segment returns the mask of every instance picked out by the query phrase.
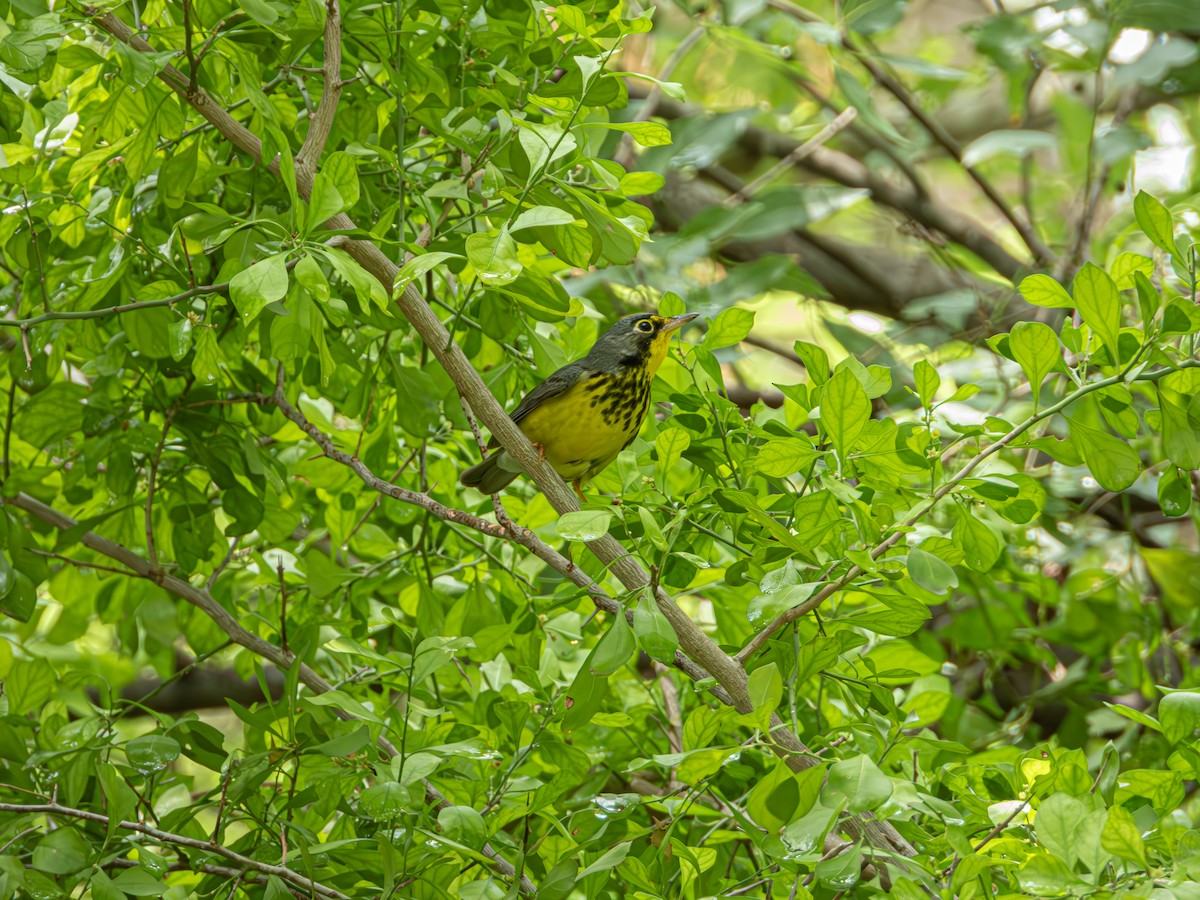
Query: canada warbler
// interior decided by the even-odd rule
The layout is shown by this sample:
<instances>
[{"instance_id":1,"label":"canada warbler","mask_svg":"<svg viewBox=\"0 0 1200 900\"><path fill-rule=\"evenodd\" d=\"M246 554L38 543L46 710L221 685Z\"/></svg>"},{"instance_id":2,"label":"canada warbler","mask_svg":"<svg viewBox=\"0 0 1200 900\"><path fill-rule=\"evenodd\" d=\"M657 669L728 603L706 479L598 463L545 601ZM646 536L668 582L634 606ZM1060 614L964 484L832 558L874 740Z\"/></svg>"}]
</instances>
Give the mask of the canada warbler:
<instances>
[{"instance_id":1,"label":"canada warbler","mask_svg":"<svg viewBox=\"0 0 1200 900\"><path fill-rule=\"evenodd\" d=\"M525 396L510 417L562 477L571 482L582 501L581 484L607 467L636 437L649 406L651 381L666 355L671 333L695 318L696 313L670 317L642 313L624 317L600 338L585 357L560 368ZM491 494L499 492L521 473L520 467L502 448L461 474L461 484ZM499 447L494 438L488 447Z\"/></svg>"}]
</instances>

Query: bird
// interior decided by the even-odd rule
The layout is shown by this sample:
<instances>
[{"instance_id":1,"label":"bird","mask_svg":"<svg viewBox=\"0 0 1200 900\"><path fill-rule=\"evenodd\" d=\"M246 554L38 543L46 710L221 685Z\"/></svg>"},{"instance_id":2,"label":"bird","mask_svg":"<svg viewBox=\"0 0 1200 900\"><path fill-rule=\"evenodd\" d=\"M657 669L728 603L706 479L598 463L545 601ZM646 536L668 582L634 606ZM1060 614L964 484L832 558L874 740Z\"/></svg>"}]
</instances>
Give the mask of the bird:
<instances>
[{"instance_id":1,"label":"bird","mask_svg":"<svg viewBox=\"0 0 1200 900\"><path fill-rule=\"evenodd\" d=\"M650 404L650 385L667 352L671 334L697 317L697 312L669 317L648 313L638 313L622 318L598 339L586 356L560 368L529 392L509 416L538 450L540 460L547 459L558 474L572 484L582 503L587 501L581 486L608 466L636 437ZM520 467L502 448L460 474L460 483L486 494L497 494L523 472ZM494 437L488 448L499 448Z\"/></svg>"}]
</instances>

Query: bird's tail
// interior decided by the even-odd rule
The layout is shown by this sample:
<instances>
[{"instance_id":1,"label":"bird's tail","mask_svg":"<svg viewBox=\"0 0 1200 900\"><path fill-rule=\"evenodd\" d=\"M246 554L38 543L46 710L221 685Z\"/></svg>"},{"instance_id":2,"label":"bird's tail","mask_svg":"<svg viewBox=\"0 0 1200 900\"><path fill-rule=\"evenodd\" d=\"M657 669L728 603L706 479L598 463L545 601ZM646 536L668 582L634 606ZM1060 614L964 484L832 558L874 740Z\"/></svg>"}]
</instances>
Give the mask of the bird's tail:
<instances>
[{"instance_id":1,"label":"bird's tail","mask_svg":"<svg viewBox=\"0 0 1200 900\"><path fill-rule=\"evenodd\" d=\"M502 450L497 450L488 458L464 471L460 477L461 484L467 487L473 487L486 494L495 494L502 490L520 474L520 470L513 471L505 465L507 454Z\"/></svg>"}]
</instances>

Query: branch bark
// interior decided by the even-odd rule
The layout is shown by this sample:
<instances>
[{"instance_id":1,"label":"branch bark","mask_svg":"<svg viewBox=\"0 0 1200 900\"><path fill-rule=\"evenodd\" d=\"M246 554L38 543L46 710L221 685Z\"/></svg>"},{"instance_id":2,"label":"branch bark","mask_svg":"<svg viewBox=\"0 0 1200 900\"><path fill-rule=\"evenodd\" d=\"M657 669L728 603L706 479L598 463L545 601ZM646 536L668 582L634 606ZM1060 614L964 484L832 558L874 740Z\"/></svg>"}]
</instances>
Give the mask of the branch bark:
<instances>
[{"instance_id":1,"label":"branch bark","mask_svg":"<svg viewBox=\"0 0 1200 900\"><path fill-rule=\"evenodd\" d=\"M313 894L333 900L350 900L349 896L299 873L284 865L275 865L242 855L218 843L191 838L133 821L122 820L117 823L120 828L142 834L157 841L223 857L249 872L258 872L268 876L273 875L308 895ZM41 814L74 818L109 826L110 818L104 815L51 802L44 804L16 804L0 803L0 812L16 814Z\"/></svg>"},{"instance_id":2,"label":"branch bark","mask_svg":"<svg viewBox=\"0 0 1200 900\"><path fill-rule=\"evenodd\" d=\"M332 129L341 92L341 43L342 35L339 0L325 0L324 49L323 64L324 86L322 96L315 112L310 119L308 131L300 150L296 155L295 162L298 179L300 170L305 170L309 177L315 176L320 158Z\"/></svg>"},{"instance_id":3,"label":"branch bark","mask_svg":"<svg viewBox=\"0 0 1200 900\"><path fill-rule=\"evenodd\" d=\"M559 514L579 509L573 493L537 451L488 390L479 375L414 284L409 284L393 298L459 391L502 446L523 469ZM745 670L704 633L660 587L653 598L675 631L684 654L712 675L732 699L732 705L741 712L753 711ZM158 77L181 94L224 135L255 159L261 160L261 144L253 134L219 110L208 96L179 90L187 82L177 70L167 66ZM607 535L586 545L632 595L650 587L650 575L614 537ZM849 818L842 823L850 834L865 837L878 849L913 857L917 851L889 824L863 816ZM345 245L346 252L391 291L399 269L374 243L352 240ZM775 715L767 738L774 751L796 770L812 765L811 752ZM111 14L94 18L96 25L143 52L151 48ZM332 230L354 232L358 226L343 212L325 223ZM312 182L297 172L297 189L306 200L311 194ZM244 631L222 609L221 612L235 630ZM191 592L196 591L189 583L181 582ZM282 652L267 645L273 654Z\"/></svg>"},{"instance_id":4,"label":"branch bark","mask_svg":"<svg viewBox=\"0 0 1200 900\"><path fill-rule=\"evenodd\" d=\"M910 186L898 184L849 155L825 146L797 161L797 168L847 187L867 189L876 202L914 220L974 253L1005 278L1013 280L1035 269L1030 261L1019 259L990 237L985 227ZM737 145L741 150L760 156L764 155L784 159L797 152L802 143L784 135L749 125L737 138ZM667 119L680 119L702 114L702 109L664 98L657 105L657 113ZM646 92L637 85L630 85L630 97L645 96Z\"/></svg>"},{"instance_id":5,"label":"branch bark","mask_svg":"<svg viewBox=\"0 0 1200 900\"><path fill-rule=\"evenodd\" d=\"M282 671L299 665L299 680L317 695L332 690L333 686L307 664L298 661L293 654L265 641L247 630L205 590L196 587L189 582L162 571L124 546L87 530L78 539L83 545L126 566L136 575L147 579L200 609L235 643L271 662ZM12 506L31 514L62 532L77 528L78 522L26 494L20 493L13 497L0 499L0 505ZM506 877L515 877L516 869L488 845L482 851L493 860L497 870ZM425 781L426 801L439 808L449 805L442 794ZM394 757L399 751L382 736L378 741L385 754ZM520 887L523 893L535 893L537 888L523 875ZM336 714L347 720L355 718L349 714L337 709Z\"/></svg>"}]
</instances>

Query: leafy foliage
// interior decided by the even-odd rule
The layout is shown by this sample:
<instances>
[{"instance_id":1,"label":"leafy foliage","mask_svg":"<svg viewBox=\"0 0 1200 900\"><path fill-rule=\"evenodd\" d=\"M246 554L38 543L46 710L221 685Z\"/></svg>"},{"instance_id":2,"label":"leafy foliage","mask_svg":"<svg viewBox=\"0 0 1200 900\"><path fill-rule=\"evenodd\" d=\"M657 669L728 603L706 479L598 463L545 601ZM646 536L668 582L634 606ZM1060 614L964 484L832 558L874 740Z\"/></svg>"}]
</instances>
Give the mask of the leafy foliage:
<instances>
[{"instance_id":1,"label":"leafy foliage","mask_svg":"<svg viewBox=\"0 0 1200 900\"><path fill-rule=\"evenodd\" d=\"M971 71L935 48L898 56L875 44L907 26L905 3L733 4L698 21L602 0L572 6L242 2L89 9L4 6L0 111L4 427L0 535L0 887L39 896L643 896L794 896L1195 895L1194 783L1200 779L1195 471L1200 465L1196 206L1139 192L1100 222L1099 198L1127 183L1153 107L1195 125L1196 13L1185 0L1056 11L985 15L964 31ZM575 510L521 479L497 503L458 486L491 398L509 402L589 347L612 314L653 305L666 315L701 310L655 381L656 413ZM923 110L991 77L1015 119L966 141ZM923 242L918 286L874 255L864 208L908 217ZM1119 101L1055 94L1051 127L1037 127L1033 84L1043 74L1117 79ZM985 198L1004 227L983 228L925 185L947 173ZM814 234L817 225L856 236L878 303L826 259L844 234ZM858 110L842 149L806 146L827 106ZM674 48L653 79L621 71L651 49L659 34ZM1108 63L1127 28L1160 32L1133 62ZM650 583L593 554L607 535L619 541ZM417 295L452 335L443 345L406 310ZM1014 210L993 185L1024 178L1024 209ZM830 71L819 78L786 59L796 46ZM702 178L728 190L721 202L693 203ZM736 104L711 71L743 74ZM1058 152L1062 171L1041 178L1031 163ZM1076 217L1040 215L1045 208L1084 198ZM445 363L449 344L471 359L470 376ZM837 184L794 180L796 166Z\"/></svg>"}]
</instances>

